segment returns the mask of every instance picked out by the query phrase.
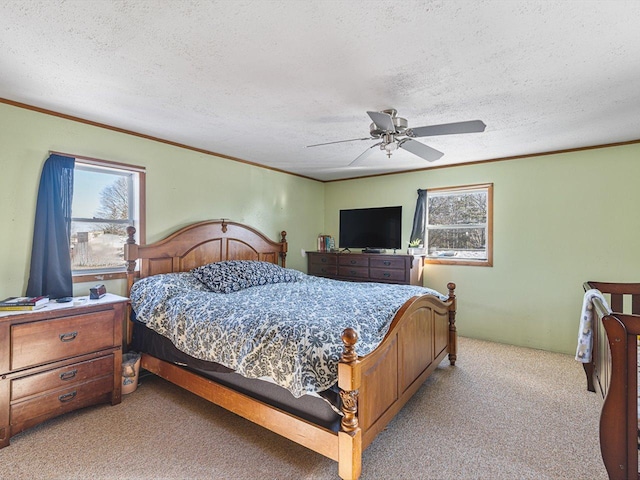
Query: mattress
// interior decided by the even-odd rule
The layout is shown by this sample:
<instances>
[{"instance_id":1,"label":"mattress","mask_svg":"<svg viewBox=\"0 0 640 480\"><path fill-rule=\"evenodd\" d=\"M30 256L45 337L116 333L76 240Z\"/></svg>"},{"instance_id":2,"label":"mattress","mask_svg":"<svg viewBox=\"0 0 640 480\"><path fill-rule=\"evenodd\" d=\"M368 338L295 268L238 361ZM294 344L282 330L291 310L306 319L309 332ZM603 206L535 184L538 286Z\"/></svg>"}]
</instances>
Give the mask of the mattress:
<instances>
[{"instance_id":1,"label":"mattress","mask_svg":"<svg viewBox=\"0 0 640 480\"><path fill-rule=\"evenodd\" d=\"M131 349L141 353L146 353L164 361L177 365L239 392L315 424L337 432L339 430L341 417L337 412L339 408L339 397L336 386L316 395L306 395L296 398L286 389L266 380L245 378L228 368L217 363L205 361L191 356L179 350L170 340L147 327L143 324L134 320L133 337Z\"/></svg>"}]
</instances>

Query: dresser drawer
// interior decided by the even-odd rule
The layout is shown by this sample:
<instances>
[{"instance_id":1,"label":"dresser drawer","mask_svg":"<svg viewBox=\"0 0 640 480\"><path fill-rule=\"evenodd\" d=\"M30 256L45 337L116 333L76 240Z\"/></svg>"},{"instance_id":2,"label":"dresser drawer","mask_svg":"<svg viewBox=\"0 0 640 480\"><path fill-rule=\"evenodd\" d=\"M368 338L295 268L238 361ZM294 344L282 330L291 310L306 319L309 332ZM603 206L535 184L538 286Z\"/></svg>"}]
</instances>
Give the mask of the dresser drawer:
<instances>
[{"instance_id":1,"label":"dresser drawer","mask_svg":"<svg viewBox=\"0 0 640 480\"><path fill-rule=\"evenodd\" d=\"M308 253L311 265L337 265L337 256L334 254L312 254Z\"/></svg>"},{"instance_id":2,"label":"dresser drawer","mask_svg":"<svg viewBox=\"0 0 640 480\"><path fill-rule=\"evenodd\" d=\"M369 279L369 267L345 266L340 266L338 271L339 277L347 277L355 279Z\"/></svg>"},{"instance_id":3,"label":"dresser drawer","mask_svg":"<svg viewBox=\"0 0 640 480\"><path fill-rule=\"evenodd\" d=\"M337 275L338 267L335 265L311 264L309 267L308 272L310 275L323 276L333 276Z\"/></svg>"},{"instance_id":4,"label":"dresser drawer","mask_svg":"<svg viewBox=\"0 0 640 480\"><path fill-rule=\"evenodd\" d=\"M11 329L11 369L16 370L57 360L67 358L108 348L114 346L114 310L100 311L89 314L72 316L58 319L13 325Z\"/></svg>"},{"instance_id":5,"label":"dresser drawer","mask_svg":"<svg viewBox=\"0 0 640 480\"><path fill-rule=\"evenodd\" d=\"M370 279L374 281L387 282L385 281L398 282L402 282L406 281L406 272L403 268L402 270L397 269L371 268L370 271Z\"/></svg>"},{"instance_id":6,"label":"dresser drawer","mask_svg":"<svg viewBox=\"0 0 640 480\"><path fill-rule=\"evenodd\" d=\"M20 402L12 403L10 411L12 434L45 420L70 411L107 400L107 394L113 391L114 384L113 374L98 378L94 380L49 392L41 396Z\"/></svg>"},{"instance_id":7,"label":"dresser drawer","mask_svg":"<svg viewBox=\"0 0 640 480\"><path fill-rule=\"evenodd\" d=\"M376 258L370 258L370 268L395 269L405 269L406 261L404 257L380 257Z\"/></svg>"},{"instance_id":8,"label":"dresser drawer","mask_svg":"<svg viewBox=\"0 0 640 480\"><path fill-rule=\"evenodd\" d=\"M12 380L11 385L11 400L18 400L24 397L35 395L51 390L70 387L76 384L83 383L90 379L108 375L113 372L114 366L114 355L112 354L95 359L82 362Z\"/></svg>"},{"instance_id":9,"label":"dresser drawer","mask_svg":"<svg viewBox=\"0 0 640 480\"><path fill-rule=\"evenodd\" d=\"M339 265L343 266L354 266L369 267L369 258L366 256L358 256L342 255L339 259Z\"/></svg>"}]
</instances>

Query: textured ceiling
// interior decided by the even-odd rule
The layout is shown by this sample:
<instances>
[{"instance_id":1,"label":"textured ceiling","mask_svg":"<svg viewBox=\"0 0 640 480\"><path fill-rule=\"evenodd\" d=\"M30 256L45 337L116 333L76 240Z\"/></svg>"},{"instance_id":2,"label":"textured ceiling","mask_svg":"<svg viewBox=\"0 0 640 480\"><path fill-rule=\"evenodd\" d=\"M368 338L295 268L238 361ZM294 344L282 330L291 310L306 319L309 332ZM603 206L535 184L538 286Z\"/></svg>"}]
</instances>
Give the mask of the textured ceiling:
<instances>
[{"instance_id":1,"label":"textured ceiling","mask_svg":"<svg viewBox=\"0 0 640 480\"><path fill-rule=\"evenodd\" d=\"M338 179L640 139L640 1L537 0L519 1L444 1L216 0L0 0L0 97L321 180ZM486 132L419 139L446 154L431 164L403 150L388 157L377 151L360 167L348 167L349 163L375 142L371 139L305 149L306 145L369 136L368 111L394 107L411 127L478 119L487 123Z\"/></svg>"}]
</instances>

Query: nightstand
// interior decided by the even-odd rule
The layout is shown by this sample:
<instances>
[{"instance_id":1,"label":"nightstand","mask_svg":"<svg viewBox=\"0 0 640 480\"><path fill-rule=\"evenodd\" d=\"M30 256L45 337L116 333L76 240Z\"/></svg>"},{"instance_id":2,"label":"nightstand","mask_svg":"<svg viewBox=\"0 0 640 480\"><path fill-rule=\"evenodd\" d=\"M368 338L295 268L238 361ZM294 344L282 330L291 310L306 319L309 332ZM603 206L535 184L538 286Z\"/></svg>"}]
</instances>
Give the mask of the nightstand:
<instances>
[{"instance_id":1,"label":"nightstand","mask_svg":"<svg viewBox=\"0 0 640 480\"><path fill-rule=\"evenodd\" d=\"M121 374L123 327L128 299L108 293L102 299L60 304L52 302L38 311L0 312L0 448L7 446L11 437L24 430L56 416L87 406L109 402L113 405L121 402Z\"/></svg>"}]
</instances>

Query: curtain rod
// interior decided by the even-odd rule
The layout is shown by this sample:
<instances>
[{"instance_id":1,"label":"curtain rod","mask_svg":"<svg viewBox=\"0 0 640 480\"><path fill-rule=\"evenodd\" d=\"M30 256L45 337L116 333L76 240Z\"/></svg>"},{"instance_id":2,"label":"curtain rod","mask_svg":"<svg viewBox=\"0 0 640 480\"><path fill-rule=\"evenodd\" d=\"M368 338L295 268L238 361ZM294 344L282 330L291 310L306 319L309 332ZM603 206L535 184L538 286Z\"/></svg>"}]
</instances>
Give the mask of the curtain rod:
<instances>
[{"instance_id":1,"label":"curtain rod","mask_svg":"<svg viewBox=\"0 0 640 480\"><path fill-rule=\"evenodd\" d=\"M74 158L83 161L84 163L88 163L96 165L111 165L115 167L120 167L128 170L140 172L146 172L146 168L141 166L133 165L90 157L83 156L64 152L49 150L49 154L60 155Z\"/></svg>"}]
</instances>

